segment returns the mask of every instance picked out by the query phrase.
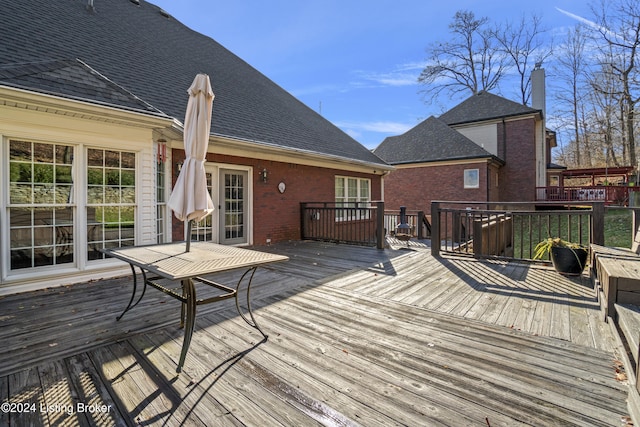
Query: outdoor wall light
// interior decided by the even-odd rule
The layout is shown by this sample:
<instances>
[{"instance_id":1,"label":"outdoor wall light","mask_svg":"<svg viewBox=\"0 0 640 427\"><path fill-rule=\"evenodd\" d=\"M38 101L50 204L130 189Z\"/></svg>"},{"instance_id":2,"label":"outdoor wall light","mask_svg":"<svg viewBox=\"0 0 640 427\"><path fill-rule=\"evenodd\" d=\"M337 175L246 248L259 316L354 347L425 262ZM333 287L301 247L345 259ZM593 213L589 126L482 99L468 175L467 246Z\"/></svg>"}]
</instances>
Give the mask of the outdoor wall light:
<instances>
[{"instance_id":1,"label":"outdoor wall light","mask_svg":"<svg viewBox=\"0 0 640 427\"><path fill-rule=\"evenodd\" d=\"M267 173L266 167L265 170L264 168L260 174L260 176L263 182L266 183L267 181L268 171Z\"/></svg>"},{"instance_id":2,"label":"outdoor wall light","mask_svg":"<svg viewBox=\"0 0 640 427\"><path fill-rule=\"evenodd\" d=\"M178 176L179 175L183 165L183 162L177 162L175 166L176 172L176 176Z\"/></svg>"}]
</instances>

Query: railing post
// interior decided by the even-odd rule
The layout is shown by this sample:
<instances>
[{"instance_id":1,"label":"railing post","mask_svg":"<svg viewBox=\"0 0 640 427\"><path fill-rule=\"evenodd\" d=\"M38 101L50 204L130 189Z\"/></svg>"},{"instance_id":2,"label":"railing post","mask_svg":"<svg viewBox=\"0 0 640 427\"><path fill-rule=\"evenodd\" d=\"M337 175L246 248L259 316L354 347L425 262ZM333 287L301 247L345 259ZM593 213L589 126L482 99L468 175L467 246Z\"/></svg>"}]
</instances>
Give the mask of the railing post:
<instances>
[{"instance_id":1,"label":"railing post","mask_svg":"<svg viewBox=\"0 0 640 427\"><path fill-rule=\"evenodd\" d=\"M605 209L604 202L593 202L592 207L592 222L591 239L591 243L598 245L604 245L604 221Z\"/></svg>"},{"instance_id":2,"label":"railing post","mask_svg":"<svg viewBox=\"0 0 640 427\"><path fill-rule=\"evenodd\" d=\"M384 201L376 201L376 231L377 245L377 249L384 249L385 245L384 219Z\"/></svg>"},{"instance_id":3,"label":"railing post","mask_svg":"<svg viewBox=\"0 0 640 427\"><path fill-rule=\"evenodd\" d=\"M417 239L420 240L424 239L423 226L425 215L423 211L418 211L417 220L417 226L416 224L417 230Z\"/></svg>"},{"instance_id":4,"label":"railing post","mask_svg":"<svg viewBox=\"0 0 640 427\"><path fill-rule=\"evenodd\" d=\"M437 257L439 256L440 248L440 202L431 202L431 220L432 218L431 227L431 252L432 256Z\"/></svg>"},{"instance_id":5,"label":"railing post","mask_svg":"<svg viewBox=\"0 0 640 427\"><path fill-rule=\"evenodd\" d=\"M305 221L306 209L307 203L301 201L300 206L300 226L301 240L305 240L306 236L305 235Z\"/></svg>"}]
</instances>

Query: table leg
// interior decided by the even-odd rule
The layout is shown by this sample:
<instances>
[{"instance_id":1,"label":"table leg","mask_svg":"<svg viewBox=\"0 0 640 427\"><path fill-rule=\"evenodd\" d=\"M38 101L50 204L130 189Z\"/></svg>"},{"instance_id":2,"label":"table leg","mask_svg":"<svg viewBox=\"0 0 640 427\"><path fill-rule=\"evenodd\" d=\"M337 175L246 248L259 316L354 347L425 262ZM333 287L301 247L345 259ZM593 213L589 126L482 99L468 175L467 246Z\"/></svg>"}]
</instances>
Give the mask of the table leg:
<instances>
[{"instance_id":1,"label":"table leg","mask_svg":"<svg viewBox=\"0 0 640 427\"><path fill-rule=\"evenodd\" d=\"M186 301L183 305L186 305L186 319L184 331L184 335L182 349L176 372L180 373L184 364L194 329L195 325L196 303L197 305L195 286L192 279L183 279L182 282L183 291Z\"/></svg>"},{"instance_id":2,"label":"table leg","mask_svg":"<svg viewBox=\"0 0 640 427\"><path fill-rule=\"evenodd\" d=\"M250 299L250 292L253 278L257 267L252 267L243 274L237 284L235 297L236 307L239 314L245 322L256 329L262 334L265 339L269 336L265 334L258 324L252 312L251 304ZM243 314L240 308L238 297L239 295L239 289L245 277L249 272L250 274L247 286L246 298L247 310L250 316L250 320Z\"/></svg>"},{"instance_id":3,"label":"table leg","mask_svg":"<svg viewBox=\"0 0 640 427\"><path fill-rule=\"evenodd\" d=\"M142 292L137 301L133 303L137 289L137 277L133 263L129 265L132 271L133 279L133 289L131 297L127 306L124 310L120 315L115 318L118 322L124 315L128 311L139 303L145 294L147 281L146 279L146 275L145 271L141 268L141 272L143 276L143 288Z\"/></svg>"}]
</instances>

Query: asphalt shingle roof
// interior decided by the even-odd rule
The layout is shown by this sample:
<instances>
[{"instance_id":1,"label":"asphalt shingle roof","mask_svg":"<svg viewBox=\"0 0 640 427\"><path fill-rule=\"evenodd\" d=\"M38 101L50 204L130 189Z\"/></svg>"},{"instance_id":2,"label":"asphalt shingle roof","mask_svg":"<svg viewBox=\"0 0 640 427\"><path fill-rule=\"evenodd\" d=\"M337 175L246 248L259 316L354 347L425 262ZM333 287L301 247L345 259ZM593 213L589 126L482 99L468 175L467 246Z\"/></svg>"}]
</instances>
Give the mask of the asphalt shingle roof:
<instances>
[{"instance_id":1,"label":"asphalt shingle roof","mask_svg":"<svg viewBox=\"0 0 640 427\"><path fill-rule=\"evenodd\" d=\"M496 95L483 91L468 98L439 117L442 121L451 126L464 123L477 122L499 118L530 114L540 113L540 111Z\"/></svg>"},{"instance_id":2,"label":"asphalt shingle roof","mask_svg":"<svg viewBox=\"0 0 640 427\"><path fill-rule=\"evenodd\" d=\"M431 116L413 128L401 135L386 138L373 152L391 165L411 163L429 162L445 160L494 157L491 154L463 135L450 127L438 118Z\"/></svg>"},{"instance_id":3,"label":"asphalt shingle roof","mask_svg":"<svg viewBox=\"0 0 640 427\"><path fill-rule=\"evenodd\" d=\"M25 89L53 95L61 95L73 99L119 107L141 112L162 114L161 112L121 87L112 82L79 60L53 60L33 63L0 65L0 84L17 88Z\"/></svg>"},{"instance_id":4,"label":"asphalt shingle roof","mask_svg":"<svg viewBox=\"0 0 640 427\"><path fill-rule=\"evenodd\" d=\"M138 3L128 0L94 0L94 9L87 8L87 0L44 1L40 0L0 0L0 66L6 73L37 64L65 64L69 67L42 73L5 76L5 84L76 98L88 96L99 103L115 104L123 108L162 112L183 122L188 97L186 92L196 74L202 72L210 76L215 95L211 133L292 150L346 158L358 162L384 164L377 156L238 57L212 39L192 30L160 10L157 6L142 0ZM67 83L59 85L53 83L65 73L70 80L87 78L87 74L70 64L77 59L105 79L95 78L84 85ZM92 83L99 87L111 82L113 86L98 88L95 94L89 94ZM211 26L222 17L211 16ZM46 77L52 80L45 84Z\"/></svg>"}]
</instances>

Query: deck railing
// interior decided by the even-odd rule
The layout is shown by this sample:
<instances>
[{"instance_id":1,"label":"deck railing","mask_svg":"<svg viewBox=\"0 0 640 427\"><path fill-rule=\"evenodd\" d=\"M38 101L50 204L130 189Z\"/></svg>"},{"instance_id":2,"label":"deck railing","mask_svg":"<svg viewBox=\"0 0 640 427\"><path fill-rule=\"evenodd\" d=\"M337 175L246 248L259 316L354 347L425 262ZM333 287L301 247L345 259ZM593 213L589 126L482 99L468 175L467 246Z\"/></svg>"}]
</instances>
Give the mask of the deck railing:
<instances>
[{"instance_id":1,"label":"deck railing","mask_svg":"<svg viewBox=\"0 0 640 427\"><path fill-rule=\"evenodd\" d=\"M536 192L538 201L548 201L555 202L559 201L582 202L601 201L608 205L628 206L631 198L634 192L640 192L640 187L634 186L627 186L613 185L601 186L578 186L572 187L566 186L562 187L558 186L537 187Z\"/></svg>"},{"instance_id":2,"label":"deck railing","mask_svg":"<svg viewBox=\"0 0 640 427\"><path fill-rule=\"evenodd\" d=\"M431 228L429 216L425 215L423 211L406 211L405 220L409 227L411 237L419 239L425 239L430 237L431 233ZM393 236L401 223L401 216L400 211L384 211L384 228L387 235Z\"/></svg>"},{"instance_id":3,"label":"deck railing","mask_svg":"<svg viewBox=\"0 0 640 427\"><path fill-rule=\"evenodd\" d=\"M532 260L536 244L548 237L556 237L586 245L590 243L604 244L604 202L589 202L586 208L584 203L545 204L450 202L432 202L432 253L436 256L443 252L472 255L476 257L491 257Z\"/></svg>"},{"instance_id":4,"label":"deck railing","mask_svg":"<svg viewBox=\"0 0 640 427\"><path fill-rule=\"evenodd\" d=\"M301 207L301 236L303 240L314 240L374 246L383 249L385 244L384 223L384 202L359 202L344 204L338 204L334 202L302 202Z\"/></svg>"}]
</instances>

